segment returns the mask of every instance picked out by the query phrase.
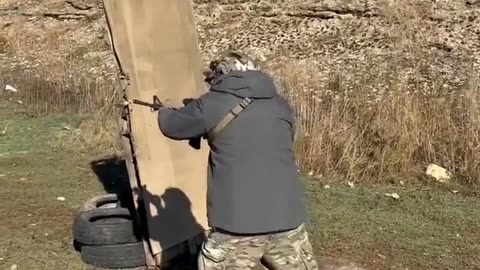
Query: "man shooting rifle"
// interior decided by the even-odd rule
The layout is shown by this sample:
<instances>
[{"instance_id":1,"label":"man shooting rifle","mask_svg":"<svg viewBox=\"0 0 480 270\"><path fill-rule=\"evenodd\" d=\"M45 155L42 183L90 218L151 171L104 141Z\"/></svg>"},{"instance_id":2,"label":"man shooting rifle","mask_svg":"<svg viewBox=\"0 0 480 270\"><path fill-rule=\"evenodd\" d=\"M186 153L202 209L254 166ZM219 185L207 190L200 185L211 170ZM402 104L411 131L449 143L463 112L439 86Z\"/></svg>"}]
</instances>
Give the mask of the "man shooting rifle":
<instances>
[{"instance_id":1,"label":"man shooting rifle","mask_svg":"<svg viewBox=\"0 0 480 270\"><path fill-rule=\"evenodd\" d=\"M206 136L210 147L210 157L208 161L208 188L207 209L209 225L212 229L202 247L198 260L199 269L209 270L220 269L252 269L261 262L269 269L318 269L304 223L305 217L302 186L294 159L293 148L293 141L295 130L294 113L287 101L279 95L271 77L260 70L253 60L237 53L230 53L216 61L212 61L206 79L210 86L209 92L178 109L163 107L158 108L158 121L160 130L166 137L176 140L189 140Z\"/></svg>"}]
</instances>

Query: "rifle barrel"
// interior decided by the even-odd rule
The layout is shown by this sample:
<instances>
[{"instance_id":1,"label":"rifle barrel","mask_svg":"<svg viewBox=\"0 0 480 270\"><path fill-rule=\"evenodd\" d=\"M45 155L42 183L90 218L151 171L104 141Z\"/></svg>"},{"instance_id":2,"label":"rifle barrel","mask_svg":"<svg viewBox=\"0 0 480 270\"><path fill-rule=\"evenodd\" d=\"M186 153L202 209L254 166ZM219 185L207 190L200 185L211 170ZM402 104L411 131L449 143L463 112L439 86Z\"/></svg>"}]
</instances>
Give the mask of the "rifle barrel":
<instances>
[{"instance_id":1,"label":"rifle barrel","mask_svg":"<svg viewBox=\"0 0 480 270\"><path fill-rule=\"evenodd\" d=\"M138 100L135 99L131 101L135 104L146 106L151 107L153 108L154 106L154 104Z\"/></svg>"}]
</instances>

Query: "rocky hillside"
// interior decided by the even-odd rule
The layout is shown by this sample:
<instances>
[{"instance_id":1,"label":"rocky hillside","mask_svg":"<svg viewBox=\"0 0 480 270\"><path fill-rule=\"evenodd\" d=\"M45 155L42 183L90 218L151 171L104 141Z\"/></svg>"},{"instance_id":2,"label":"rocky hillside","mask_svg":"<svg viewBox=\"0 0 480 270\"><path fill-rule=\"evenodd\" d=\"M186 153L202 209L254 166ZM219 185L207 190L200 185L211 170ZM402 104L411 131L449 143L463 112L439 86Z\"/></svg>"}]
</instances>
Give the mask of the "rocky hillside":
<instances>
[{"instance_id":1,"label":"rocky hillside","mask_svg":"<svg viewBox=\"0 0 480 270\"><path fill-rule=\"evenodd\" d=\"M274 0L267 1L233 0L214 1L196 0L194 4L196 19L203 57L206 61L217 52L227 49L238 49L249 53L264 62L265 66L274 67L278 64L292 63L314 68L326 80L315 87L324 87L333 73L345 74L342 79L347 85L362 78L368 80L370 87L381 90L386 88L385 77L401 75L406 82L427 89L463 87L480 69L480 0L324 0L320 1ZM59 72L103 79L108 78L116 71L111 55L101 2L97 0L28 0L24 1L2 0L0 4L0 55L1 73L5 81L6 74L33 74L38 77L58 76Z\"/></svg>"}]
</instances>

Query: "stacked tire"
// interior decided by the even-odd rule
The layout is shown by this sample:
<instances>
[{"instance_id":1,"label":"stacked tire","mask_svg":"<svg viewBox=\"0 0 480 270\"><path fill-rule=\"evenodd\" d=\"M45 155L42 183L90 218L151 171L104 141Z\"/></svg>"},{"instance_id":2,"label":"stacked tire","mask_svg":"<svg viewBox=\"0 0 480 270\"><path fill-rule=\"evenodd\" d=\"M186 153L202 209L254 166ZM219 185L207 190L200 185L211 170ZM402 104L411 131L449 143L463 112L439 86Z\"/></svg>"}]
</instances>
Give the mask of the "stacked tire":
<instances>
[{"instance_id":1,"label":"stacked tire","mask_svg":"<svg viewBox=\"0 0 480 270\"><path fill-rule=\"evenodd\" d=\"M90 199L86 202L82 209L75 217L73 224L73 234L74 240L80 251L82 260L85 263L97 267L113 269L122 268L132 268L145 266L146 262L144 247L135 227L134 219L129 209L121 206L116 194L107 194Z\"/></svg>"}]
</instances>

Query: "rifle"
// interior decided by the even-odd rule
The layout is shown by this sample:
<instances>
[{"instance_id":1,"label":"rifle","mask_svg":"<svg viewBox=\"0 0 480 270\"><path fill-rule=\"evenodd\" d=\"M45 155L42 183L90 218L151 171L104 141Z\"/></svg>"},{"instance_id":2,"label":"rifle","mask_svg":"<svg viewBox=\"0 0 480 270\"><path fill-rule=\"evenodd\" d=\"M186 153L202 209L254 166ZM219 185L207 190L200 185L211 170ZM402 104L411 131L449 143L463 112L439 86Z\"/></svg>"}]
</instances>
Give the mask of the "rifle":
<instances>
[{"instance_id":1,"label":"rifle","mask_svg":"<svg viewBox=\"0 0 480 270\"><path fill-rule=\"evenodd\" d=\"M150 107L152 111L157 111L161 108L165 106L164 105L155 94L153 97L153 103L150 103L143 101L135 99L132 100L132 103L139 105ZM201 137L197 138L191 139L189 141L189 145L198 150L199 149L201 148ZM191 102L195 100L193 99L184 99L182 104L186 105Z\"/></svg>"},{"instance_id":2,"label":"rifle","mask_svg":"<svg viewBox=\"0 0 480 270\"><path fill-rule=\"evenodd\" d=\"M144 106L150 107L152 111L156 111L163 107L164 106L163 104L155 94L153 97L153 103L150 103L135 99L132 100L132 103Z\"/></svg>"}]
</instances>

